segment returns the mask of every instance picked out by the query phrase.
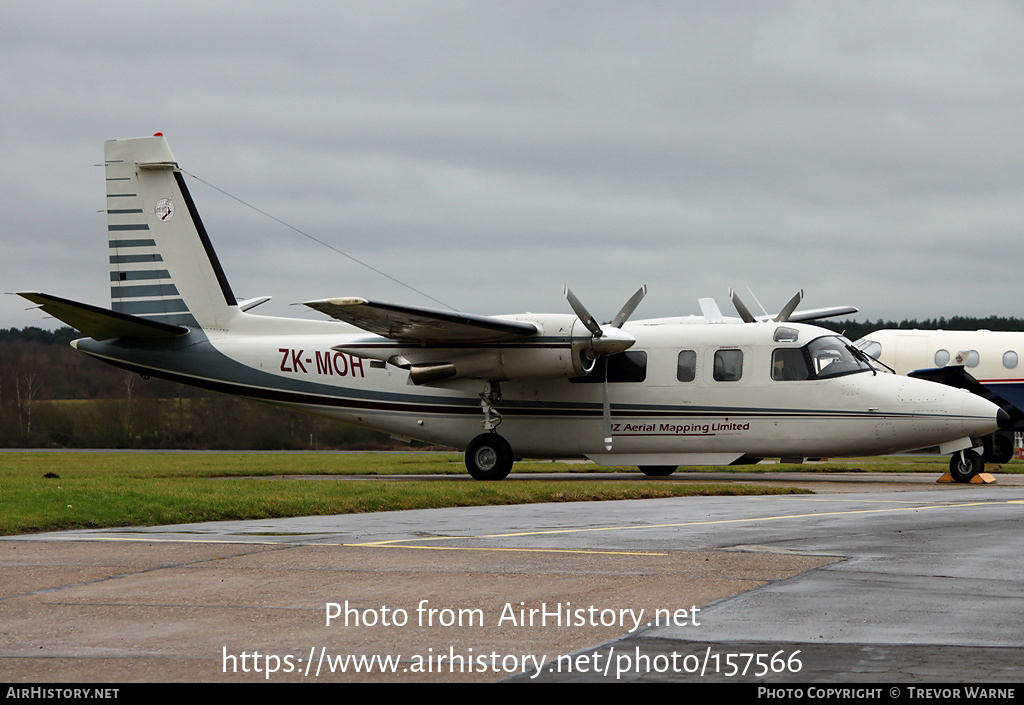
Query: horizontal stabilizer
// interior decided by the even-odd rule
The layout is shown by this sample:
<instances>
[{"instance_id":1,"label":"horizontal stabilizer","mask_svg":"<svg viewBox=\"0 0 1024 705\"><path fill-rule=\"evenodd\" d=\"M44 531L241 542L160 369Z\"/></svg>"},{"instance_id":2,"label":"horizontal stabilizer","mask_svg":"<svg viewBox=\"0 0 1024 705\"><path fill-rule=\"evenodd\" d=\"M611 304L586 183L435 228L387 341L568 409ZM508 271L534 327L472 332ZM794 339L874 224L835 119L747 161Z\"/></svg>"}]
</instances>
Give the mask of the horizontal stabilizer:
<instances>
[{"instance_id":1,"label":"horizontal stabilizer","mask_svg":"<svg viewBox=\"0 0 1024 705\"><path fill-rule=\"evenodd\" d=\"M19 292L20 296L38 305L42 310L95 340L104 340L116 338L170 338L186 334L190 330L185 327L151 320L98 307L38 292Z\"/></svg>"},{"instance_id":2,"label":"horizontal stabilizer","mask_svg":"<svg viewBox=\"0 0 1024 705\"><path fill-rule=\"evenodd\" d=\"M400 342L435 345L494 342L532 335L538 333L538 328L530 323L497 318L369 301L361 298L335 298L306 302L304 305L362 329Z\"/></svg>"}]
</instances>

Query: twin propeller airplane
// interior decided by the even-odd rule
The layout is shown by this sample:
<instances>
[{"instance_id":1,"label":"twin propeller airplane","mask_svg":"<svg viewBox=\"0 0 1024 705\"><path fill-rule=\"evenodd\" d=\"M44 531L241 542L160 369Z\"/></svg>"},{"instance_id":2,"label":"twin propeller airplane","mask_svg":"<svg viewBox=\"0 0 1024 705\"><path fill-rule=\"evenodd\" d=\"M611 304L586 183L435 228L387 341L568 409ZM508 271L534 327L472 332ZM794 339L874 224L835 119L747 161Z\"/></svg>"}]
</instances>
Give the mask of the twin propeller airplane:
<instances>
[{"instance_id":1,"label":"twin propeller airplane","mask_svg":"<svg viewBox=\"0 0 1024 705\"><path fill-rule=\"evenodd\" d=\"M951 464L964 482L981 468L965 460L983 437L1007 421L1005 410L968 392L924 380L879 373L876 363L835 333L805 322L857 310L838 308L798 312L802 291L776 316L753 316L736 294L730 294L740 318L725 318L711 299L699 300L704 315L629 321L647 291L640 288L608 324L599 324L568 287L564 292L573 313L481 316L349 298L321 299L304 304L335 320L309 320L263 316L248 312L270 297L239 301L233 293L179 169L162 134L151 137L110 141L105 144L111 307L107 309L33 291L19 294L86 336L72 343L81 352L124 369L376 428L397 436L464 448L467 469L477 480L503 480L519 457L586 457L602 465L634 465L650 476L668 475L681 465L747 464L763 459L882 454L933 446L954 455Z\"/></svg>"}]
</instances>

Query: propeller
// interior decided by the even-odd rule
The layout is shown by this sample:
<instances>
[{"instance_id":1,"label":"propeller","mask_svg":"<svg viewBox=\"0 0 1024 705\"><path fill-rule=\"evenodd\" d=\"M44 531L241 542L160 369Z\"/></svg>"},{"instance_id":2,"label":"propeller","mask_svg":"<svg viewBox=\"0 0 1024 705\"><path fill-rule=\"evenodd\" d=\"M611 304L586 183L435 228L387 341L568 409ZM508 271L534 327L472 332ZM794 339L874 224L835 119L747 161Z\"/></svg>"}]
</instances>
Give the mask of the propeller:
<instances>
[{"instance_id":1,"label":"propeller","mask_svg":"<svg viewBox=\"0 0 1024 705\"><path fill-rule=\"evenodd\" d=\"M620 329L637 307L647 293L647 288L645 284L629 298L605 329L600 326L582 303L566 285L563 292L576 315L592 335L586 350L587 354L593 359L618 353L627 349L635 343L635 338L630 334ZM612 446L611 418L608 388L608 364L604 365L603 396L603 426L605 449L610 452Z\"/></svg>"},{"instance_id":2,"label":"propeller","mask_svg":"<svg viewBox=\"0 0 1024 705\"><path fill-rule=\"evenodd\" d=\"M743 303L734 289L730 288L729 291L729 296L732 302L743 322L748 323L756 322L755 317L751 314L749 310Z\"/></svg>"},{"instance_id":3,"label":"propeller","mask_svg":"<svg viewBox=\"0 0 1024 705\"><path fill-rule=\"evenodd\" d=\"M734 290L730 288L729 296L741 319L747 323L755 322L759 320L763 321L784 322L800 322L816 320L837 316L858 313L857 307L848 306L824 308L796 312L796 308L805 296L802 289L794 295L774 318L767 314L760 318L755 317L744 304Z\"/></svg>"},{"instance_id":4,"label":"propeller","mask_svg":"<svg viewBox=\"0 0 1024 705\"><path fill-rule=\"evenodd\" d=\"M774 320L777 322L785 322L790 320L792 315L804 296L804 291L801 289L797 294L792 297L783 308Z\"/></svg>"}]
</instances>

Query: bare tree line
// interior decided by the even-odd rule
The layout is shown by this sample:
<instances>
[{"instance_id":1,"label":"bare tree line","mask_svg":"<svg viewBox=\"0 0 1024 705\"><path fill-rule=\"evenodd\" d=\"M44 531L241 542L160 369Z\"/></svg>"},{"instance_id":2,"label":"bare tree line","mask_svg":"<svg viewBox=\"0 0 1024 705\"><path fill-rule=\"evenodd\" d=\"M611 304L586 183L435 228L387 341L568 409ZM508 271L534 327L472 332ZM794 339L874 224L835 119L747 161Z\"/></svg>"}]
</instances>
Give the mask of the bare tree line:
<instances>
[{"instance_id":1,"label":"bare tree line","mask_svg":"<svg viewBox=\"0 0 1024 705\"><path fill-rule=\"evenodd\" d=\"M163 380L149 379L101 363L75 351L68 343L81 335L68 326L51 331L31 327L0 329L0 447L260 449L361 449L407 447L383 434L327 419L296 413L237 398L214 394ZM895 321L823 321L818 324L855 339L881 328L904 328L966 330L984 329L1024 331L1024 319L995 317L979 318L956 316L949 318Z\"/></svg>"},{"instance_id":2,"label":"bare tree line","mask_svg":"<svg viewBox=\"0 0 1024 705\"><path fill-rule=\"evenodd\" d=\"M211 393L162 380L147 378L103 364L73 350L68 343L81 335L69 327L49 332L38 328L0 329L0 447L81 448L297 449L361 449L407 447L384 434L327 419L288 411L246 400Z\"/></svg>"}]
</instances>

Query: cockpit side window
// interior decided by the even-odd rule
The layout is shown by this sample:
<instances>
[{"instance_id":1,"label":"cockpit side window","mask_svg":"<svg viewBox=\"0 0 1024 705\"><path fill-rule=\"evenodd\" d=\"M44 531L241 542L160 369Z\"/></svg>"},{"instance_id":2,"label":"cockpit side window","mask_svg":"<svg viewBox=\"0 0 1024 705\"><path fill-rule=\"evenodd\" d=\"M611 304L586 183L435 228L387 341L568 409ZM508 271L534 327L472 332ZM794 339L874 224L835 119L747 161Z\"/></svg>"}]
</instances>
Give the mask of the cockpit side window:
<instances>
[{"instance_id":1,"label":"cockpit side window","mask_svg":"<svg viewBox=\"0 0 1024 705\"><path fill-rule=\"evenodd\" d=\"M780 381L805 380L810 377L810 371L802 348L782 348L774 350L772 360L772 379Z\"/></svg>"},{"instance_id":2,"label":"cockpit side window","mask_svg":"<svg viewBox=\"0 0 1024 705\"><path fill-rule=\"evenodd\" d=\"M872 369L846 339L839 336L824 336L814 340L800 348L778 348L773 352L772 363L772 379L781 381L821 379L867 371Z\"/></svg>"},{"instance_id":3,"label":"cockpit side window","mask_svg":"<svg viewBox=\"0 0 1024 705\"><path fill-rule=\"evenodd\" d=\"M871 370L870 365L856 356L851 344L840 336L823 336L812 341L804 347L807 353L813 378L819 379L838 376Z\"/></svg>"}]
</instances>

